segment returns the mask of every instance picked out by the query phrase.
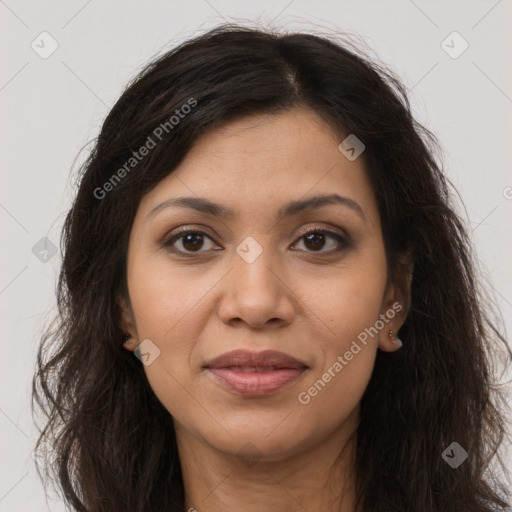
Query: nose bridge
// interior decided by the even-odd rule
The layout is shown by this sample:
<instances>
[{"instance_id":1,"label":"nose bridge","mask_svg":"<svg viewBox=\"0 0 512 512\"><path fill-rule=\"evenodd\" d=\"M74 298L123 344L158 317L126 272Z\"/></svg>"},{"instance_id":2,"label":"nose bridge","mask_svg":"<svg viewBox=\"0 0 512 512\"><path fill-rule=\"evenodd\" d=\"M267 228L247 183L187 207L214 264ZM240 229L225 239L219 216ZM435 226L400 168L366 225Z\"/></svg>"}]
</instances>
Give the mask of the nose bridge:
<instances>
[{"instance_id":1,"label":"nose bridge","mask_svg":"<svg viewBox=\"0 0 512 512\"><path fill-rule=\"evenodd\" d=\"M271 248L267 238L258 235L259 242L254 236L247 236L236 248L236 255L233 255L233 262L235 274L234 278L236 283L240 285L241 290L236 291L246 291L250 293L259 292L275 294L275 288L279 288L276 278L276 272L274 269L278 263L276 257Z\"/></svg>"},{"instance_id":2,"label":"nose bridge","mask_svg":"<svg viewBox=\"0 0 512 512\"><path fill-rule=\"evenodd\" d=\"M276 255L262 236L259 243L255 238L249 236L239 244L233 257L233 265L227 293L223 296L220 312L225 322L237 317L252 325L261 325L273 318L285 319L289 321L293 312L293 306L289 296L290 291L280 278L279 272L280 264Z\"/></svg>"}]
</instances>

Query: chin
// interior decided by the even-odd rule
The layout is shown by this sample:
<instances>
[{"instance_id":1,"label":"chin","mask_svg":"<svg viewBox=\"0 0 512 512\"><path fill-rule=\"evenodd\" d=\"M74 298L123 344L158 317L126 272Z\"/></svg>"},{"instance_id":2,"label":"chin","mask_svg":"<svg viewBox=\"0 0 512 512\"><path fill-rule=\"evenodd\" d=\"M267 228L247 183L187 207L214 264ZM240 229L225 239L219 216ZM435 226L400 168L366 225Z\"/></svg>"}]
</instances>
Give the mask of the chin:
<instances>
[{"instance_id":1,"label":"chin","mask_svg":"<svg viewBox=\"0 0 512 512\"><path fill-rule=\"evenodd\" d=\"M244 460L266 462L272 462L285 459L299 452L305 440L296 436L296 434L292 437L289 430L276 431L272 432L271 429L262 429L258 427L230 430L228 431L233 435L226 434L220 438L212 438L209 436L205 439L212 447L227 454L231 454Z\"/></svg>"}]
</instances>

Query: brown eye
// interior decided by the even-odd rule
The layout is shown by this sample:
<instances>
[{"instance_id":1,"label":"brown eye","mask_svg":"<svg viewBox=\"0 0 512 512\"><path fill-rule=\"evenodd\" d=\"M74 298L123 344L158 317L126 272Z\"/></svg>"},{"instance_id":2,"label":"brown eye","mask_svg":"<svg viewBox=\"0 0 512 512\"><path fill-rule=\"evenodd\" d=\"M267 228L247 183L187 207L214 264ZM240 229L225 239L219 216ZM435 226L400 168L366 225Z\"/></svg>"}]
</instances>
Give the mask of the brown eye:
<instances>
[{"instance_id":1,"label":"brown eye","mask_svg":"<svg viewBox=\"0 0 512 512\"><path fill-rule=\"evenodd\" d=\"M303 242L306 252L319 252L323 253L336 252L348 247L350 243L344 237L334 232L327 230L314 229L303 235L299 240ZM327 250L321 250L327 247ZM332 242L329 244L329 239Z\"/></svg>"},{"instance_id":2,"label":"brown eye","mask_svg":"<svg viewBox=\"0 0 512 512\"><path fill-rule=\"evenodd\" d=\"M182 236L182 246L188 251L195 251L200 250L204 243L203 235L199 233L190 233Z\"/></svg>"},{"instance_id":3,"label":"brown eye","mask_svg":"<svg viewBox=\"0 0 512 512\"><path fill-rule=\"evenodd\" d=\"M315 250L319 250L323 248L325 244L325 234L317 232L314 232L309 234L304 237L304 244L308 249Z\"/></svg>"},{"instance_id":4,"label":"brown eye","mask_svg":"<svg viewBox=\"0 0 512 512\"><path fill-rule=\"evenodd\" d=\"M186 230L172 236L162 244L166 247L181 253L204 252L200 250L204 248L206 239L213 243L213 241L205 232L194 230ZM177 248L175 245L178 241Z\"/></svg>"}]
</instances>

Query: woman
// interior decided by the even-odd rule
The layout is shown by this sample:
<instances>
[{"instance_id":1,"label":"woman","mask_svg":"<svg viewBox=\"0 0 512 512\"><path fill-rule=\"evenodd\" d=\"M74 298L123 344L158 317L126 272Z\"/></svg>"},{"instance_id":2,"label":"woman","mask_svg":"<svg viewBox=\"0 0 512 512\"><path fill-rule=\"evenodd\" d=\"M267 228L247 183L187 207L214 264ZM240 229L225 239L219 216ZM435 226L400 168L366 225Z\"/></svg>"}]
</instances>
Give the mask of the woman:
<instances>
[{"instance_id":1,"label":"woman","mask_svg":"<svg viewBox=\"0 0 512 512\"><path fill-rule=\"evenodd\" d=\"M512 356L503 336L486 315L487 302L477 285L466 229L452 208L447 181L434 157L435 137L413 119L402 83L348 45L307 34L277 34L227 24L187 42L155 60L130 84L109 114L87 162L63 232L64 257L58 292L59 320L41 342L33 394L49 417L38 443L57 453L58 461L48 471L57 481L69 506L81 511L323 511L510 511L506 485L488 467L505 434L504 411L497 407L501 395L493 379L492 355Z\"/></svg>"}]
</instances>

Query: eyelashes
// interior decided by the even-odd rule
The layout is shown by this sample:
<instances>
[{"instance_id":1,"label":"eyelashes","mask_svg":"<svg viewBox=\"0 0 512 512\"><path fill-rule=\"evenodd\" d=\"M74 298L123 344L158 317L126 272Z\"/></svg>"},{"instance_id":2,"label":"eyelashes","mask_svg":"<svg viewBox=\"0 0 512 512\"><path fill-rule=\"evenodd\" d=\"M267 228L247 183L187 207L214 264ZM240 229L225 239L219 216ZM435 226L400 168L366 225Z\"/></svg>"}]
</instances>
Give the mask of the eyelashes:
<instances>
[{"instance_id":1,"label":"eyelashes","mask_svg":"<svg viewBox=\"0 0 512 512\"><path fill-rule=\"evenodd\" d=\"M330 255L338 253L351 247L352 245L349 238L333 231L323 228L314 227L302 233L300 237L294 242L293 247L300 241L305 249L297 249L308 254L319 255ZM216 243L212 236L205 232L198 229L184 228L173 233L160 244L169 252L188 257L197 254L204 254L209 253L213 250L221 250L212 247L203 251L205 244L205 239L215 247ZM320 250L308 249L306 244L311 243L315 245L320 239ZM328 250L324 250L325 246L332 245ZM175 247L176 242L179 242L180 248ZM198 250L190 250L190 249L198 248Z\"/></svg>"}]
</instances>

